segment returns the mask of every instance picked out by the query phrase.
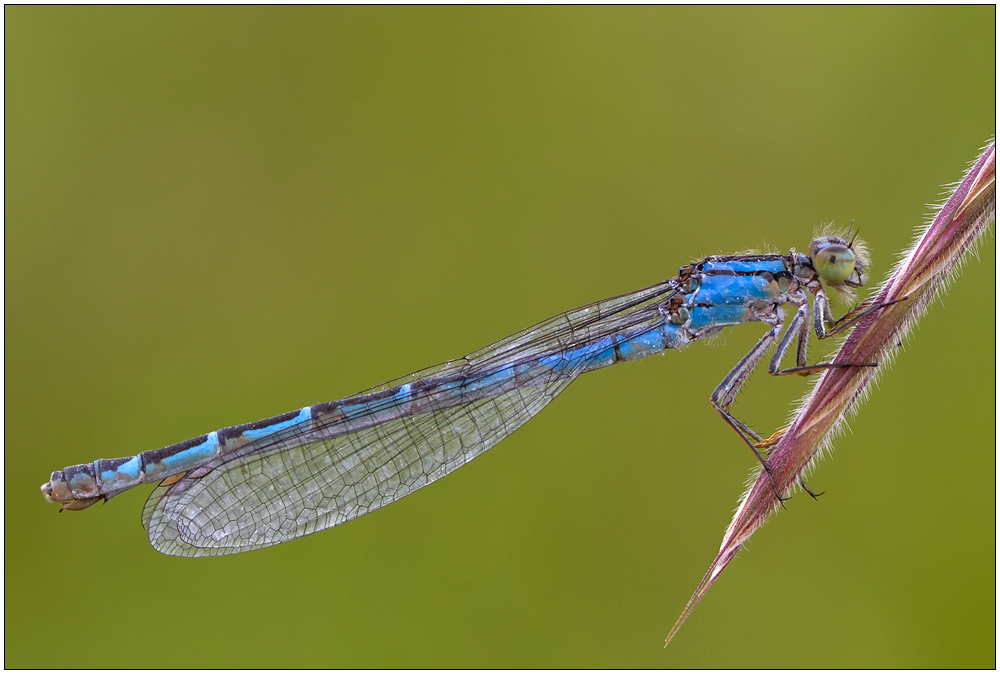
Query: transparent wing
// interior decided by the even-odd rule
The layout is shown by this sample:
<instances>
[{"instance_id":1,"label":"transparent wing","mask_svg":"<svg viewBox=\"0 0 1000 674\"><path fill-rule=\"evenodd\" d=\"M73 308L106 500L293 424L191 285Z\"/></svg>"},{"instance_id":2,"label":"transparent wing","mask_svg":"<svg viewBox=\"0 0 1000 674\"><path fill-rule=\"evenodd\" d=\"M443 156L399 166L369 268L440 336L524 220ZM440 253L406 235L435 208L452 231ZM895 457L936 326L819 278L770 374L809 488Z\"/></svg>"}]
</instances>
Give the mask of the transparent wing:
<instances>
[{"instance_id":1,"label":"transparent wing","mask_svg":"<svg viewBox=\"0 0 1000 674\"><path fill-rule=\"evenodd\" d=\"M242 458L216 469L182 489L183 480L165 490L167 494L154 506L148 529L153 547L166 554L189 556L228 554L266 547L331 527L382 507L451 472L487 450L533 416L573 380L565 377L544 386L519 389L462 406L424 415L390 421L359 432L302 445L294 451L278 451Z\"/></svg>"},{"instance_id":2,"label":"transparent wing","mask_svg":"<svg viewBox=\"0 0 1000 674\"><path fill-rule=\"evenodd\" d=\"M421 371L336 403L364 410L350 418L290 429L261 443L251 444L171 483L164 482L150 495L142 515L153 547L167 554L191 557L230 554L262 548L331 527L382 507L455 470L505 438L543 408L588 367L585 358L564 369L542 369L527 378L496 380L497 368L530 361L542 354L562 352L632 327L640 329L659 319L654 307L673 291L669 282L566 312L460 359ZM443 381L461 385L464 397L441 393ZM394 393L408 385L413 389L403 411Z\"/></svg>"}]
</instances>

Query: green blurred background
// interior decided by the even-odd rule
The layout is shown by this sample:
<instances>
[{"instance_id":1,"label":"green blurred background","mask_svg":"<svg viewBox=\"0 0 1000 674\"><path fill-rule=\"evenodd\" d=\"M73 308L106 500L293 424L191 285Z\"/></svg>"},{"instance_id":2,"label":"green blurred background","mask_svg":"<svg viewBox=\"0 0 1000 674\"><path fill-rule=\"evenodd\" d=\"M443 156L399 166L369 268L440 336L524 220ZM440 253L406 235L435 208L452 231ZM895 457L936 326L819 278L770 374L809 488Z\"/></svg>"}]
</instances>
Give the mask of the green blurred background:
<instances>
[{"instance_id":1,"label":"green blurred background","mask_svg":"<svg viewBox=\"0 0 1000 674\"><path fill-rule=\"evenodd\" d=\"M52 470L97 458L125 456L356 391L474 349L564 309L662 280L691 259L752 248L804 249L818 224L855 222L874 252L873 280L882 279L948 184L957 180L995 130L995 8L81 8L5 7L5 410L5 667L995 667L995 248L992 234L942 304L936 304L810 484L827 493L818 503L799 495L757 535L709 594L668 650L661 642L715 554L754 460L708 405L709 392L762 333L759 326L730 331L721 342L586 376L511 439L449 478L369 517L296 542L228 559L186 560L153 552L138 521L147 487L82 513L58 513L37 491ZM810 382L757 373L737 405L738 415L766 433L780 426Z\"/></svg>"}]
</instances>

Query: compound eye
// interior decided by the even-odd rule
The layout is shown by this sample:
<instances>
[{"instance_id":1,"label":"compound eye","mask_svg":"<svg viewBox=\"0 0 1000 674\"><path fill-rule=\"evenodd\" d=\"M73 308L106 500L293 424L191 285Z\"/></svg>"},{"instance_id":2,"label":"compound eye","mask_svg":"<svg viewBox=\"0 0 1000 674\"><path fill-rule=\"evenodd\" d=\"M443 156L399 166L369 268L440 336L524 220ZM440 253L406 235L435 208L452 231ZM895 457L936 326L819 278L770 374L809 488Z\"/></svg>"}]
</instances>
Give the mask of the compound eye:
<instances>
[{"instance_id":1,"label":"compound eye","mask_svg":"<svg viewBox=\"0 0 1000 674\"><path fill-rule=\"evenodd\" d=\"M843 283L849 279L855 270L856 258L854 251L845 245L831 244L821 248L814 253L813 260L814 267L822 279L828 283L837 285Z\"/></svg>"}]
</instances>

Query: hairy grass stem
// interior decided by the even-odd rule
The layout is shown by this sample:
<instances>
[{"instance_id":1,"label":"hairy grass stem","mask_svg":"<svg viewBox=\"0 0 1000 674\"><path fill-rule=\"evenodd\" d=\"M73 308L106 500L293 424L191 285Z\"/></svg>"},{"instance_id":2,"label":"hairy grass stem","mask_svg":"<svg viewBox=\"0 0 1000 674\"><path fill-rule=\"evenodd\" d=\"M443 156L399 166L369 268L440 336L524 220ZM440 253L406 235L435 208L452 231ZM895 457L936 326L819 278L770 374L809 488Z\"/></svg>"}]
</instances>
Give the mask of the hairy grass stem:
<instances>
[{"instance_id":1,"label":"hairy grass stem","mask_svg":"<svg viewBox=\"0 0 1000 674\"><path fill-rule=\"evenodd\" d=\"M879 363L878 367L831 368L822 374L787 430L766 459L772 470L774 482L783 495L792 491L812 465L831 445L845 421L869 393L871 384L891 363L903 341L933 300L945 290L954 273L995 219L995 141L989 144L928 225L920 229L916 240L887 279L868 301L874 303L898 302L861 320L842 345L832 362ZM744 495L724 536L720 550L665 640L668 644L715 581L750 537L780 505L767 474L762 469Z\"/></svg>"}]
</instances>

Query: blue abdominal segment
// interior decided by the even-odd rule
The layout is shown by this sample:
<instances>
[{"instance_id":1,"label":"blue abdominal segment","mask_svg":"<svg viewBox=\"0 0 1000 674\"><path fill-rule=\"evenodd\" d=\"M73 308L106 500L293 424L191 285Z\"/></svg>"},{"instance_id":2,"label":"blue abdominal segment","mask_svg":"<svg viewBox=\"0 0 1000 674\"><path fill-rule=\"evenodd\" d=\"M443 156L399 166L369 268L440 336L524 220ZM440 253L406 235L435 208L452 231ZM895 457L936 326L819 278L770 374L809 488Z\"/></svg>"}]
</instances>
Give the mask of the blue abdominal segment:
<instances>
[{"instance_id":1,"label":"blue abdominal segment","mask_svg":"<svg viewBox=\"0 0 1000 674\"><path fill-rule=\"evenodd\" d=\"M257 429L247 429L242 432L242 436L251 441L262 439L289 428L293 426L307 422L311 417L311 407L306 407L298 411L298 414L288 419Z\"/></svg>"},{"instance_id":2,"label":"blue abdominal segment","mask_svg":"<svg viewBox=\"0 0 1000 674\"><path fill-rule=\"evenodd\" d=\"M176 445L166 448L143 453L138 456L143 464L144 482L156 481L187 470L191 470L216 457L219 452L218 432L213 432L196 439L187 446L180 446Z\"/></svg>"}]
</instances>

